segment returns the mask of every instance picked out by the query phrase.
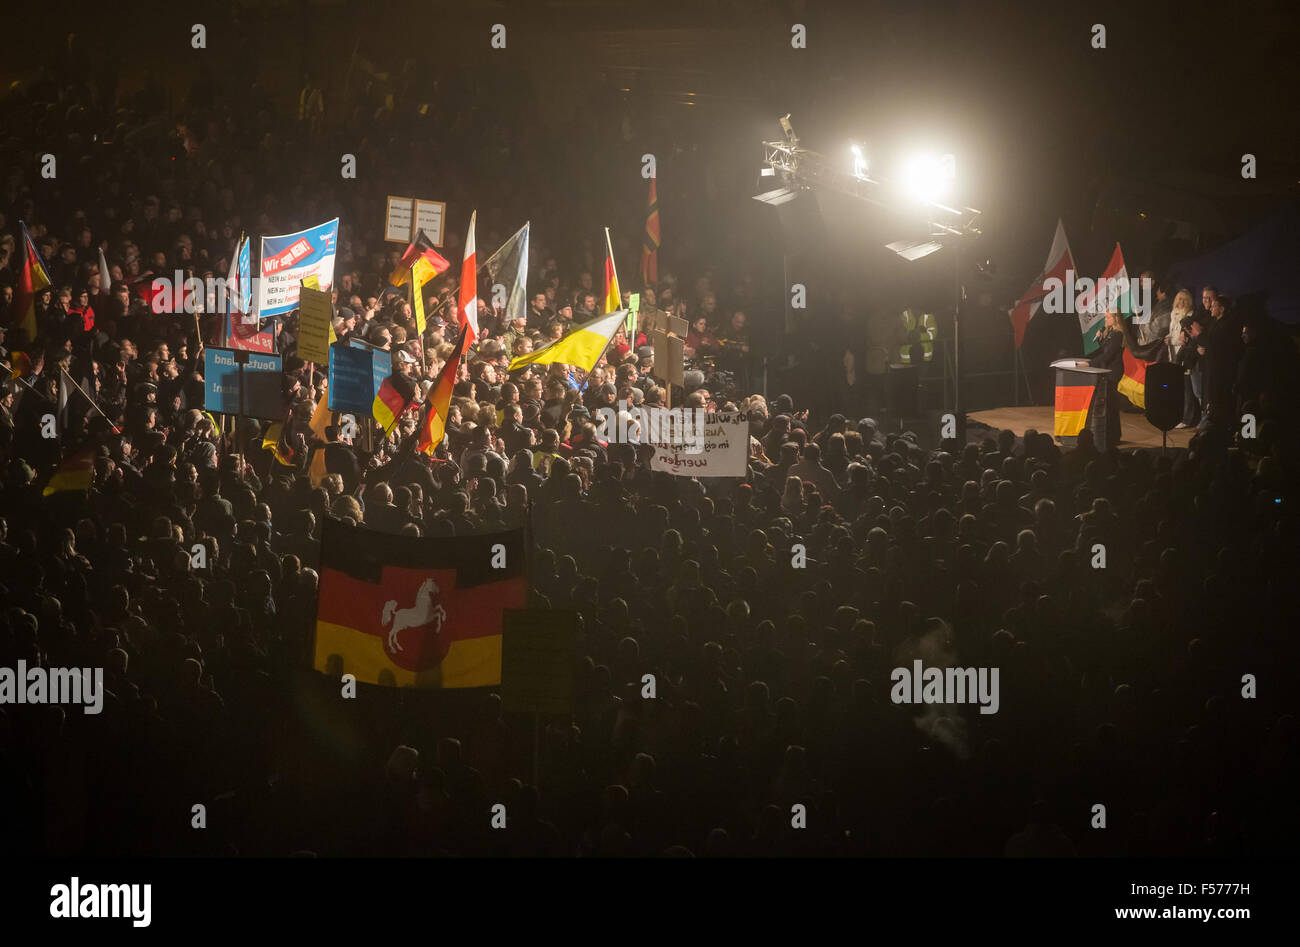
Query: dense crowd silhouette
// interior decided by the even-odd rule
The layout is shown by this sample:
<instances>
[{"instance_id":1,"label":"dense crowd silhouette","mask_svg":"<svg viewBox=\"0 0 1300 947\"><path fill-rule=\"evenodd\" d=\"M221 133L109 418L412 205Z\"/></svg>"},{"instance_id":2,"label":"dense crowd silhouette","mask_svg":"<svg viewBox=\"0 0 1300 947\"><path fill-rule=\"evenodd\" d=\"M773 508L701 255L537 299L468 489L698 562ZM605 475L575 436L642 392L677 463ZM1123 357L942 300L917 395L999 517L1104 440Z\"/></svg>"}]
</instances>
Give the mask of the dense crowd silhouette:
<instances>
[{"instance_id":1,"label":"dense crowd silhouette","mask_svg":"<svg viewBox=\"0 0 1300 947\"><path fill-rule=\"evenodd\" d=\"M534 253L528 318L513 323L484 307L482 340L458 377L446 442L432 459L412 451L413 414L370 452L332 423L325 439L298 424L290 466L260 447L263 425L204 414L201 348L221 340L217 314L154 313L139 288L177 268L224 276L239 232L282 233L341 213L336 330L389 349L417 380L435 378L456 337L454 273L428 285L429 330L419 339L406 297L382 292L400 247L383 248L375 231L383 184L262 173L324 135L312 118L224 110L198 97L178 124L145 95L106 119L81 88L45 81L9 93L5 127L33 130L5 144L3 181L0 264L7 306L24 257L18 221L25 221L54 285L38 298L39 337L0 339L7 363L26 354L1 403L0 664L105 668L105 712L86 716L78 707L0 706L1 801L13 850L30 854L385 855L1234 855L1290 852L1295 839L1297 528L1294 425L1284 404L1251 387L1237 404L1258 414L1257 437L1241 438L1232 412L1207 420L1185 452L1103 450L1085 434L1065 453L1045 433L975 432L966 444L752 393L744 321L749 284L699 271L659 280L657 306L706 321L692 330L721 353L714 371L691 371L673 403L743 412L751 425L749 476L701 481L648 470L646 448L604 440L591 421L601 406L665 403L643 340L619 337L590 379L559 366L507 373L508 360L595 314L600 245L548 233ZM395 534L452 535L530 521L532 602L581 614L574 715L545 719L535 762L532 718L506 714L494 689L436 693L366 687L354 701L310 667L322 523L331 516ZM1000 709L892 703L890 673L918 658L928 665L1000 668ZM293 316L280 329L286 403L301 421L324 393L324 377L295 357ZM88 444L96 451L91 489L41 494L59 460ZM359 124L375 161L400 120L381 107ZM42 137L66 141L56 182L38 182L34 154ZM495 171L440 156L461 192ZM490 210L479 246L493 249L513 228ZM465 111L466 135L491 135L486 114ZM307 468L325 450L329 474L314 486ZM59 412L58 438L42 437L42 416ZM492 829L489 809L504 803L508 827ZM59 408L63 371L80 385ZM99 249L104 249L113 285L100 286ZM206 829L191 828L193 805L206 806ZM452 219L446 256L459 261Z\"/></svg>"}]
</instances>

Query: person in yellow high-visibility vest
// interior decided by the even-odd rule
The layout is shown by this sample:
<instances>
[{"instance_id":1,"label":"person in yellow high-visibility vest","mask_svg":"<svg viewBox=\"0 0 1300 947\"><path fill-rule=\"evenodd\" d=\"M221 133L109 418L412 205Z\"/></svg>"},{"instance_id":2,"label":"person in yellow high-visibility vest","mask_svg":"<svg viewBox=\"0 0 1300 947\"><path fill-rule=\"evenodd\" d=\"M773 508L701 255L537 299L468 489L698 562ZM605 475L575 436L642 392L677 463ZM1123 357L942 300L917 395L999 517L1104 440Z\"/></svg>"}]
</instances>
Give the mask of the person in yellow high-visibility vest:
<instances>
[{"instance_id":1,"label":"person in yellow high-visibility vest","mask_svg":"<svg viewBox=\"0 0 1300 947\"><path fill-rule=\"evenodd\" d=\"M908 308L901 313L899 321L899 333L900 343L894 353L893 361L897 364L909 365L913 363L913 351L919 347L921 361L929 362L933 356L934 342L937 336L937 326L933 313L916 313Z\"/></svg>"}]
</instances>

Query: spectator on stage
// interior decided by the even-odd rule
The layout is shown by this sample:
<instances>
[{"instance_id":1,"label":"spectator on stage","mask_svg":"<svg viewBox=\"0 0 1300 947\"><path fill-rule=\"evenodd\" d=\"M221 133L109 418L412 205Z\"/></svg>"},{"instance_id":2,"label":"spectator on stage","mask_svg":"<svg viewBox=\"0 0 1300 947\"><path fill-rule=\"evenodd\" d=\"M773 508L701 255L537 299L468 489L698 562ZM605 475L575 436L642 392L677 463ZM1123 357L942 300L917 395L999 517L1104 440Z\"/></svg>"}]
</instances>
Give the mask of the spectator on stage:
<instances>
[{"instance_id":1,"label":"spectator on stage","mask_svg":"<svg viewBox=\"0 0 1300 947\"><path fill-rule=\"evenodd\" d=\"M1200 305L1196 313L1202 322L1208 326L1212 318L1211 311L1214 301L1220 294L1216 286L1208 285L1202 288L1200 298Z\"/></svg>"},{"instance_id":2,"label":"spectator on stage","mask_svg":"<svg viewBox=\"0 0 1300 947\"><path fill-rule=\"evenodd\" d=\"M698 359L716 356L721 350L721 345L710 329L708 318L704 315L700 315L692 322L685 341L684 350L685 357L691 359Z\"/></svg>"},{"instance_id":3,"label":"spectator on stage","mask_svg":"<svg viewBox=\"0 0 1300 947\"><path fill-rule=\"evenodd\" d=\"M1141 273L1140 279L1151 281L1150 285L1153 298L1151 302L1152 307L1149 320L1138 327L1137 337L1139 345L1146 346L1158 340L1165 340L1169 333L1172 315L1174 286L1164 281L1155 282L1151 270ZM1168 353L1162 348L1157 354L1160 361L1168 360Z\"/></svg>"},{"instance_id":4,"label":"spectator on stage","mask_svg":"<svg viewBox=\"0 0 1300 947\"><path fill-rule=\"evenodd\" d=\"M1183 342L1184 333L1186 329L1182 321L1194 315L1194 307L1190 291L1181 288L1175 296L1171 307L1169 331L1167 336L1168 354L1169 361L1176 361Z\"/></svg>"},{"instance_id":5,"label":"spectator on stage","mask_svg":"<svg viewBox=\"0 0 1300 947\"><path fill-rule=\"evenodd\" d=\"M1243 349L1241 322L1228 299L1216 293L1209 298L1210 319L1205 336L1204 370L1205 422L1231 422L1237 408L1234 386L1237 379L1238 366Z\"/></svg>"},{"instance_id":6,"label":"spectator on stage","mask_svg":"<svg viewBox=\"0 0 1300 947\"><path fill-rule=\"evenodd\" d=\"M1205 353L1202 324L1192 315L1182 317L1180 324L1181 340L1175 361L1184 369L1184 407L1182 419L1176 427L1180 429L1199 426L1202 414L1203 393L1203 371L1201 363Z\"/></svg>"}]
</instances>

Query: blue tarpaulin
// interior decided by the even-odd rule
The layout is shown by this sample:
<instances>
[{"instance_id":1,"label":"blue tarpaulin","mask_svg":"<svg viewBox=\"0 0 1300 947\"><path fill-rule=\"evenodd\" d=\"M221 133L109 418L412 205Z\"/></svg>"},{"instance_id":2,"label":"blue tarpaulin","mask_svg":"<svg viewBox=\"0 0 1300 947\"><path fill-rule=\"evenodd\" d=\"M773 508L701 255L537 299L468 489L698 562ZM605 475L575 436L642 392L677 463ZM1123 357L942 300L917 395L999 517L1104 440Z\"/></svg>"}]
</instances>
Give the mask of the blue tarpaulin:
<instances>
[{"instance_id":1,"label":"blue tarpaulin","mask_svg":"<svg viewBox=\"0 0 1300 947\"><path fill-rule=\"evenodd\" d=\"M1296 278L1297 262L1300 258L1300 205L1290 204L1238 238L1198 257L1178 263L1170 268L1169 278L1180 287L1192 290L1196 304L1200 303L1200 289L1211 284L1232 299L1250 295L1262 297L1264 310L1271 318L1286 324L1300 324L1300 282Z\"/></svg>"}]
</instances>

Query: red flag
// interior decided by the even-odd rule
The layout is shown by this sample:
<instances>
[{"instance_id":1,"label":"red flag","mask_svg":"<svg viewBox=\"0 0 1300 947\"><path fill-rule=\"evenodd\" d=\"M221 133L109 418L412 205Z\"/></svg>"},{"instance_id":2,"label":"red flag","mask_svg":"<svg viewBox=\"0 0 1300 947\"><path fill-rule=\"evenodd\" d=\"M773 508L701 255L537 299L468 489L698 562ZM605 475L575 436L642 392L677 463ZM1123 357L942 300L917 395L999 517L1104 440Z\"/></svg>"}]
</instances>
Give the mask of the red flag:
<instances>
[{"instance_id":1,"label":"red flag","mask_svg":"<svg viewBox=\"0 0 1300 947\"><path fill-rule=\"evenodd\" d=\"M262 330L257 316L248 317L238 312L230 312L225 318L227 325L227 348L259 352L270 354L275 352L275 323L270 323L270 328Z\"/></svg>"},{"instance_id":2,"label":"red flag","mask_svg":"<svg viewBox=\"0 0 1300 947\"><path fill-rule=\"evenodd\" d=\"M1013 327L1016 348L1021 347L1028 323L1042 306L1042 299L1048 295L1047 280L1054 279L1061 282L1066 293L1072 290L1066 282L1067 271L1073 270L1074 264L1062 223L1058 218L1058 224L1044 269L1009 314Z\"/></svg>"},{"instance_id":3,"label":"red flag","mask_svg":"<svg viewBox=\"0 0 1300 947\"><path fill-rule=\"evenodd\" d=\"M166 277L157 277L150 274L136 280L131 287L134 293L149 304L151 311L157 314L180 313L197 310L196 291L195 286L187 281L183 286L183 294L178 292L173 280Z\"/></svg>"},{"instance_id":4,"label":"red flag","mask_svg":"<svg viewBox=\"0 0 1300 947\"><path fill-rule=\"evenodd\" d=\"M479 334L477 315L478 302L477 291L477 274L475 236L476 211L472 213L464 254L458 297L457 318L464 331L470 335L465 345L471 345Z\"/></svg>"}]
</instances>

